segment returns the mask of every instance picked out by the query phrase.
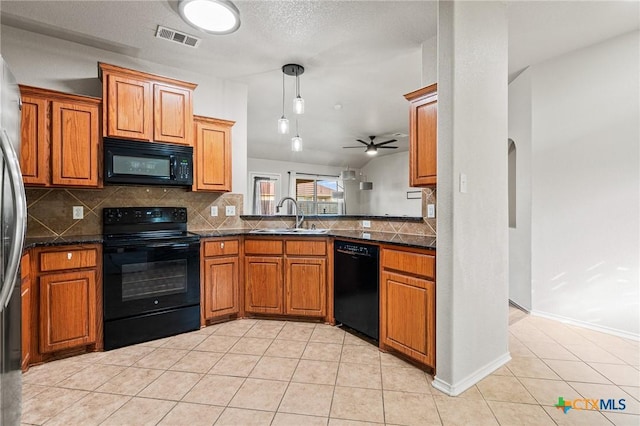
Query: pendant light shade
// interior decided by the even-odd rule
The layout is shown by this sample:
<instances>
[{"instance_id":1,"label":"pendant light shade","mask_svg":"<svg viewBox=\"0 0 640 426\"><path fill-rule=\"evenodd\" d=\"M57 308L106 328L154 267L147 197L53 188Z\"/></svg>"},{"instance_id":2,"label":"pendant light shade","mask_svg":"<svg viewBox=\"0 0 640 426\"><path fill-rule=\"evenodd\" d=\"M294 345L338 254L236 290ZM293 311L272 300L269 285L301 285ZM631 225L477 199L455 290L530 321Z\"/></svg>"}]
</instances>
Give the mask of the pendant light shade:
<instances>
[{"instance_id":1,"label":"pendant light shade","mask_svg":"<svg viewBox=\"0 0 640 426\"><path fill-rule=\"evenodd\" d=\"M280 119L278 121L278 133L281 134L288 134L289 132L289 121L285 116L284 112L285 94L285 81L284 76L285 74L283 72L282 79L282 115Z\"/></svg>"},{"instance_id":2,"label":"pendant light shade","mask_svg":"<svg viewBox=\"0 0 640 426\"><path fill-rule=\"evenodd\" d=\"M291 151L295 152L299 152L303 150L303 141L301 137L299 136L298 127L298 122L296 119L296 136L291 139Z\"/></svg>"},{"instance_id":3,"label":"pendant light shade","mask_svg":"<svg viewBox=\"0 0 640 426\"><path fill-rule=\"evenodd\" d=\"M362 190L372 190L373 188L373 182L367 181L363 181L359 183L359 189Z\"/></svg>"},{"instance_id":4,"label":"pendant light shade","mask_svg":"<svg viewBox=\"0 0 640 426\"><path fill-rule=\"evenodd\" d=\"M300 115L300 114L304 114L304 100L299 94L297 97L293 99L293 109L294 113Z\"/></svg>"},{"instance_id":5,"label":"pendant light shade","mask_svg":"<svg viewBox=\"0 0 640 426\"><path fill-rule=\"evenodd\" d=\"M294 152L299 152L303 150L302 139L298 134L297 136L293 137L291 141L291 150Z\"/></svg>"},{"instance_id":6,"label":"pendant light shade","mask_svg":"<svg viewBox=\"0 0 640 426\"><path fill-rule=\"evenodd\" d=\"M355 170L349 170L347 167L347 170L345 170L341 171L340 175L340 179L343 180L356 180L356 175Z\"/></svg>"}]
</instances>

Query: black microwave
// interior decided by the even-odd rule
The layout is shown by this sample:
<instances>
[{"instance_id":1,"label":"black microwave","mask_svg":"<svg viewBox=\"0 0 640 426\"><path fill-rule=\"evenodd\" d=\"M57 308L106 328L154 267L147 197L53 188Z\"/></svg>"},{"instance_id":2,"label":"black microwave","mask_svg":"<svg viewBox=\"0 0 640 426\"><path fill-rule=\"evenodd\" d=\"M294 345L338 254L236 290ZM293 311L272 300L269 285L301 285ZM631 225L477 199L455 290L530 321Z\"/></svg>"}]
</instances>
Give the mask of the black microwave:
<instances>
[{"instance_id":1,"label":"black microwave","mask_svg":"<svg viewBox=\"0 0 640 426\"><path fill-rule=\"evenodd\" d=\"M104 148L104 183L109 184L160 185L181 186L191 186L193 182L193 148L188 146L150 142L129 141L110 138L104 138L103 142Z\"/></svg>"}]
</instances>

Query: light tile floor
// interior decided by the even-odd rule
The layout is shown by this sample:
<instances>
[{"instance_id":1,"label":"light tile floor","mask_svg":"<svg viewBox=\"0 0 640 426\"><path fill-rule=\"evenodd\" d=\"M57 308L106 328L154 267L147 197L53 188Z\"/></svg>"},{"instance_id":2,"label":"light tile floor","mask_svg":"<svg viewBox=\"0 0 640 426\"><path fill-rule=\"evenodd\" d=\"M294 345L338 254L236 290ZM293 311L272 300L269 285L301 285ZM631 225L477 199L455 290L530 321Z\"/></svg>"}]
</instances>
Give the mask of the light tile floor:
<instances>
[{"instance_id":1,"label":"light tile floor","mask_svg":"<svg viewBox=\"0 0 640 426\"><path fill-rule=\"evenodd\" d=\"M640 425L640 343L523 314L512 308L510 312L510 349L513 361L457 397L446 396L431 386L431 376L391 355L379 352L376 347L335 327L319 324L243 319L208 327L198 331L108 352L88 354L33 367L24 375L23 424L70 425L332 425L392 424L397 425L550 425L599 424ZM626 399L625 411L570 411L566 414L554 407L560 395L566 400L578 398Z\"/></svg>"}]
</instances>

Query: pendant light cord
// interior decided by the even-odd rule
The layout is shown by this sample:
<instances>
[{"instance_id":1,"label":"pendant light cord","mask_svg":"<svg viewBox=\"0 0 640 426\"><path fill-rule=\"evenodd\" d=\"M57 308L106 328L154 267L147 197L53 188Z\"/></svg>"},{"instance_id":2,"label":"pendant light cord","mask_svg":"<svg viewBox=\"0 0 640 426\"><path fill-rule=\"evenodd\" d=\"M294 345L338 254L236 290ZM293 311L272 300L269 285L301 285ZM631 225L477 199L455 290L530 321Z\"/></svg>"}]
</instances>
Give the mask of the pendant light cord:
<instances>
[{"instance_id":1,"label":"pendant light cord","mask_svg":"<svg viewBox=\"0 0 640 426\"><path fill-rule=\"evenodd\" d=\"M285 74L283 70L282 77L282 117L284 117L285 101Z\"/></svg>"}]
</instances>

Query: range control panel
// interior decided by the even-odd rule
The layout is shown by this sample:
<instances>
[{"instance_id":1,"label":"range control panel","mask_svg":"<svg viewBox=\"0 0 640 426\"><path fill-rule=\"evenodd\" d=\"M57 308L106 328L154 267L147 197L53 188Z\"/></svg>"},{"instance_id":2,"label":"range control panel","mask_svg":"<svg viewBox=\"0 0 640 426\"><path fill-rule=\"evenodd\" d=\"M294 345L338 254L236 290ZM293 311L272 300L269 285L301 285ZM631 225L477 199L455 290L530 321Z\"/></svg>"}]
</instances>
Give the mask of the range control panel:
<instances>
[{"instance_id":1,"label":"range control panel","mask_svg":"<svg viewBox=\"0 0 640 426\"><path fill-rule=\"evenodd\" d=\"M125 208L103 208L103 225L110 225L143 224L166 223L187 223L187 209L183 207L127 207Z\"/></svg>"}]
</instances>

